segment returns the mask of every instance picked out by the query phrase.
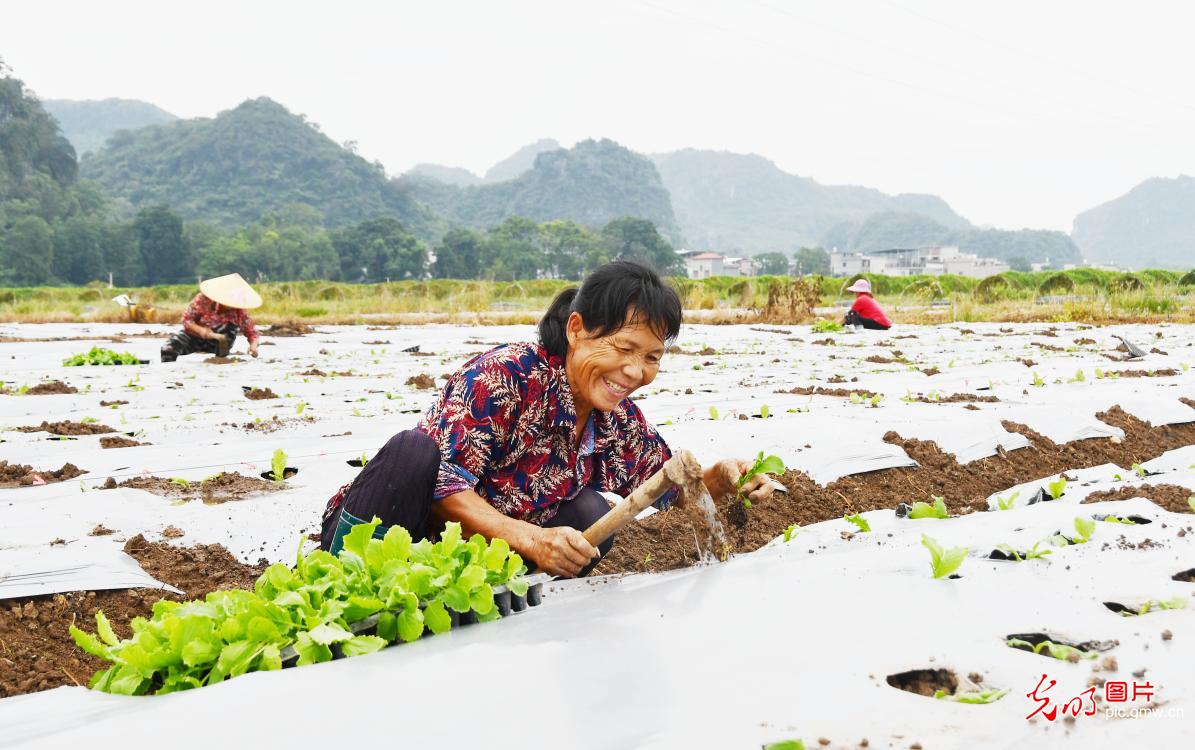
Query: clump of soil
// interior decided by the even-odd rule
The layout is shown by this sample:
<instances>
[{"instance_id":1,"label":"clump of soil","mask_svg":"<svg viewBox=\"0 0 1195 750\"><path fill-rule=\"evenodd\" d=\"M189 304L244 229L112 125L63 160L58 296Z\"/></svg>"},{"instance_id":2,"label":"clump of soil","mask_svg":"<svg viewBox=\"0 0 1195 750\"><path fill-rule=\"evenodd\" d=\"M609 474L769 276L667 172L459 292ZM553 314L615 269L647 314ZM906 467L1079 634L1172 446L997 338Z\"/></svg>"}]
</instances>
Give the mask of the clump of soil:
<instances>
[{"instance_id":1,"label":"clump of soil","mask_svg":"<svg viewBox=\"0 0 1195 750\"><path fill-rule=\"evenodd\" d=\"M247 399L254 400L276 399L280 397L268 387L264 388L258 388L254 387L244 391L244 394Z\"/></svg>"},{"instance_id":2,"label":"clump of soil","mask_svg":"<svg viewBox=\"0 0 1195 750\"><path fill-rule=\"evenodd\" d=\"M300 375L305 376L327 377L327 373L320 370L317 368L313 367L307 371L299 373Z\"/></svg>"},{"instance_id":3,"label":"clump of soil","mask_svg":"<svg viewBox=\"0 0 1195 750\"><path fill-rule=\"evenodd\" d=\"M14 428L18 432L29 433L42 431L57 435L71 436L76 435L90 435L111 433L117 430L106 425L95 423L85 423L68 421L52 422L43 421L39 426L25 426Z\"/></svg>"},{"instance_id":4,"label":"clump of soil","mask_svg":"<svg viewBox=\"0 0 1195 750\"><path fill-rule=\"evenodd\" d=\"M251 588L266 566L265 559L254 565L241 564L220 544L177 548L164 543L150 543L138 534L125 544L124 551L134 557L151 576L184 590L185 596L149 589L78 592L0 602L0 661L5 665L0 671L0 697L8 697L72 684L86 686L93 673L108 665L76 648L68 629L72 623L94 632L96 611L101 609L110 620L118 636L124 638L132 635L127 623L134 617L151 617L153 603L163 598L173 600L198 599L215 590L231 588Z\"/></svg>"},{"instance_id":5,"label":"clump of soil","mask_svg":"<svg viewBox=\"0 0 1195 750\"><path fill-rule=\"evenodd\" d=\"M243 361L242 358L235 356L229 356L225 357L219 356L212 356L203 360L204 364L222 365L240 362Z\"/></svg>"},{"instance_id":6,"label":"clump of soil","mask_svg":"<svg viewBox=\"0 0 1195 750\"><path fill-rule=\"evenodd\" d=\"M262 330L260 335L275 337L295 337L318 332L314 328L301 322L294 320L286 320L274 324Z\"/></svg>"},{"instance_id":7,"label":"clump of soil","mask_svg":"<svg viewBox=\"0 0 1195 750\"><path fill-rule=\"evenodd\" d=\"M235 500L242 500L253 494L278 491L283 488L281 484L243 475L238 473L223 472L198 482L192 482L185 485L158 476L142 476L134 477L118 483L110 476L101 489L113 489L117 487L126 487L143 490L160 496L188 500L199 498L206 504L218 504Z\"/></svg>"},{"instance_id":8,"label":"clump of soil","mask_svg":"<svg viewBox=\"0 0 1195 750\"><path fill-rule=\"evenodd\" d=\"M125 400L100 400L100 407L111 407L125 405L129 404L129 401Z\"/></svg>"},{"instance_id":9,"label":"clump of soil","mask_svg":"<svg viewBox=\"0 0 1195 750\"><path fill-rule=\"evenodd\" d=\"M431 376L425 373L422 373L408 378L405 384L422 390L435 389L435 381Z\"/></svg>"},{"instance_id":10,"label":"clump of soil","mask_svg":"<svg viewBox=\"0 0 1195 750\"><path fill-rule=\"evenodd\" d=\"M1193 513L1187 499L1195 494L1191 489L1171 484L1143 484L1136 486L1128 486L1115 489L1092 493L1084 499L1082 503L1092 503L1106 501L1122 500L1140 497L1148 499L1166 510L1176 513Z\"/></svg>"},{"instance_id":11,"label":"clump of soil","mask_svg":"<svg viewBox=\"0 0 1195 750\"><path fill-rule=\"evenodd\" d=\"M115 531L106 527L101 523L96 526L89 532L89 536L104 536L113 534Z\"/></svg>"},{"instance_id":12,"label":"clump of soil","mask_svg":"<svg viewBox=\"0 0 1195 750\"><path fill-rule=\"evenodd\" d=\"M894 507L901 502L928 500L931 495L943 495L953 515L988 510L987 497L1034 477L1047 477L1065 471L1112 463L1124 466L1145 462L1175 448L1195 443L1195 423L1153 427L1114 406L1096 417L1125 431L1125 437L1118 443L1105 439L1088 439L1060 446L1021 424L1003 421L1004 428L1028 437L1032 446L963 464L930 441L911 440L889 431L884 440L902 447L919 465L885 470L844 477L822 488L803 473L791 470L778 478L789 490L753 504L744 527L736 527L732 521L734 497L716 499L719 518L726 530L729 553L751 552L769 542L794 522L805 525L866 511ZM596 569L595 574L674 569L694 564L698 558L691 525L684 513L661 512L622 529L613 548ZM1183 504L1191 493L1184 490Z\"/></svg>"},{"instance_id":13,"label":"clump of soil","mask_svg":"<svg viewBox=\"0 0 1195 750\"><path fill-rule=\"evenodd\" d=\"M100 442L101 448L106 449L133 447L144 445L150 445L150 443L144 443L122 436L101 437Z\"/></svg>"},{"instance_id":14,"label":"clump of soil","mask_svg":"<svg viewBox=\"0 0 1195 750\"><path fill-rule=\"evenodd\" d=\"M1178 371L1171 368L1163 369L1149 371L1128 369L1130 370L1106 371L1107 375L1115 374L1115 376L1128 378L1141 377L1169 377L1178 375Z\"/></svg>"},{"instance_id":15,"label":"clump of soil","mask_svg":"<svg viewBox=\"0 0 1195 750\"><path fill-rule=\"evenodd\" d=\"M865 362L881 364L890 364L897 363L898 360L878 355L872 355L865 358Z\"/></svg>"},{"instance_id":16,"label":"clump of soil","mask_svg":"<svg viewBox=\"0 0 1195 750\"><path fill-rule=\"evenodd\" d=\"M1025 358L1019 358L1014 361L1022 364L1027 367L1031 368L1037 366L1037 362L1031 359Z\"/></svg>"},{"instance_id":17,"label":"clump of soil","mask_svg":"<svg viewBox=\"0 0 1195 750\"><path fill-rule=\"evenodd\" d=\"M919 393L913 400L924 403L995 403L1001 401L998 397L991 395L982 395L967 393L956 393L942 396L936 399L932 399Z\"/></svg>"},{"instance_id":18,"label":"clump of soil","mask_svg":"<svg viewBox=\"0 0 1195 750\"><path fill-rule=\"evenodd\" d=\"M927 368L921 368L920 372L927 376L933 376L939 374L940 372L939 368L935 367L929 367Z\"/></svg>"},{"instance_id":19,"label":"clump of soil","mask_svg":"<svg viewBox=\"0 0 1195 750\"><path fill-rule=\"evenodd\" d=\"M30 388L26 391L25 395L38 395L71 394L78 393L78 389L60 381L54 380L38 384ZM11 394L17 394L16 389L5 389L0 386L0 393Z\"/></svg>"},{"instance_id":20,"label":"clump of soil","mask_svg":"<svg viewBox=\"0 0 1195 750\"><path fill-rule=\"evenodd\" d=\"M387 340L377 340L375 341L367 341L362 343L365 345L373 346L378 345L389 345L392 343Z\"/></svg>"},{"instance_id":21,"label":"clump of soil","mask_svg":"<svg viewBox=\"0 0 1195 750\"><path fill-rule=\"evenodd\" d=\"M0 459L0 488L8 488L20 486L31 486L37 484L46 484L69 480L84 474L87 470L82 470L70 463L65 463L61 469L50 471L42 471L34 470L30 465L11 464L7 461ZM43 480L38 483L37 478Z\"/></svg>"},{"instance_id":22,"label":"clump of soil","mask_svg":"<svg viewBox=\"0 0 1195 750\"><path fill-rule=\"evenodd\" d=\"M1095 339L1085 337L1083 338L1074 339L1074 343L1077 345L1094 345L1097 343Z\"/></svg>"},{"instance_id":23,"label":"clump of soil","mask_svg":"<svg viewBox=\"0 0 1195 750\"><path fill-rule=\"evenodd\" d=\"M252 432L270 433L284 428L295 422L311 422L315 421L315 417L307 416L283 419L276 415L268 419L257 422L247 422L242 424L230 423L223 423L223 426L233 427L247 431Z\"/></svg>"}]
</instances>

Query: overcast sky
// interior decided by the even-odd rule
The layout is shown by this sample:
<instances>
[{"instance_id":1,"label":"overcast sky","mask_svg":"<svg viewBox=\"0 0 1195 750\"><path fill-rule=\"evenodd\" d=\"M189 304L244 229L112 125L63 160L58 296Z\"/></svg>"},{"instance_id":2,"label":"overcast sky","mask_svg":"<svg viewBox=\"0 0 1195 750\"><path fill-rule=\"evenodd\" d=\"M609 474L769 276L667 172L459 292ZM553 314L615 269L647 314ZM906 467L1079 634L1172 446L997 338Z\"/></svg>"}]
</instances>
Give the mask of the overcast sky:
<instances>
[{"instance_id":1,"label":"overcast sky","mask_svg":"<svg viewBox=\"0 0 1195 750\"><path fill-rule=\"evenodd\" d=\"M934 192L978 225L1070 229L1074 214L1120 195L1147 177L1195 173L1194 4L1175 2L876 0L751 0L543 1L295 2L209 0L205 2L8 2L0 29L0 55L41 98L90 99L117 97L146 100L183 117L211 116L247 98L266 95L314 121L337 141L355 140L361 154L397 175L420 161L462 166L479 173L533 139L553 137L567 145L588 137L608 137L644 154L690 147L762 154L785 170L829 184L860 184L891 192Z\"/></svg>"}]
</instances>

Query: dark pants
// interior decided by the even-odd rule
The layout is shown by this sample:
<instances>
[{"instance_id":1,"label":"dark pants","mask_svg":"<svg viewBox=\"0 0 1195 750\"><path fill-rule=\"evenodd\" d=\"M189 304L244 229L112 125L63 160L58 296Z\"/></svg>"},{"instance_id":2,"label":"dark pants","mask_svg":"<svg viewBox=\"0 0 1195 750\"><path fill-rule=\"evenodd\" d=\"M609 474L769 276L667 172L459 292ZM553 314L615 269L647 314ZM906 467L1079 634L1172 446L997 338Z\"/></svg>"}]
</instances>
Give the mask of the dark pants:
<instances>
[{"instance_id":1,"label":"dark pants","mask_svg":"<svg viewBox=\"0 0 1195 750\"><path fill-rule=\"evenodd\" d=\"M851 310L846 315L844 319L844 325L862 325L865 329L876 330L888 330L889 326L884 325L872 319L861 316L858 312Z\"/></svg>"},{"instance_id":2,"label":"dark pants","mask_svg":"<svg viewBox=\"0 0 1195 750\"><path fill-rule=\"evenodd\" d=\"M218 326L212 330L224 335L226 341L199 338L189 333L185 329L171 336L167 343L161 349L161 361L166 362L174 361L177 357L199 352L204 352L226 357L239 332L238 326L230 323Z\"/></svg>"},{"instance_id":3,"label":"dark pants","mask_svg":"<svg viewBox=\"0 0 1195 750\"><path fill-rule=\"evenodd\" d=\"M326 520L321 531L321 547L338 553L343 535L351 525L341 523L346 514L356 522L368 522L376 515L384 528L398 524L407 529L415 541L437 537L443 526L432 513L433 494L440 464L440 454L434 439L417 430L407 430L394 435L373 459L369 460L348 490L340 509ZM584 531L611 509L605 497L592 488L586 487L573 499L562 502L556 515L543 526L548 527L567 526ZM614 542L612 538L597 546L602 556L608 553ZM579 573L586 576L600 561L600 557ZM384 529L379 528L375 535L384 534Z\"/></svg>"}]
</instances>

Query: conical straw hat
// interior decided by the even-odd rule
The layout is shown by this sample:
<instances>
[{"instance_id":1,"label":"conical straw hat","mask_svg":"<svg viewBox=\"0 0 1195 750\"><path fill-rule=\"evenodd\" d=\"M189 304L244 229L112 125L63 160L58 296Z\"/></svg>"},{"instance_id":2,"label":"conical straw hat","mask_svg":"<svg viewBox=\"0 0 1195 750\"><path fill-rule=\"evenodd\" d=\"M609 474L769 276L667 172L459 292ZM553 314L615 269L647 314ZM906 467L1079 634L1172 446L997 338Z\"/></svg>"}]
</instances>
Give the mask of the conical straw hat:
<instances>
[{"instance_id":1,"label":"conical straw hat","mask_svg":"<svg viewBox=\"0 0 1195 750\"><path fill-rule=\"evenodd\" d=\"M210 299L224 306L241 309L253 309L262 306L262 297L237 273L205 280L200 282L200 291Z\"/></svg>"}]
</instances>

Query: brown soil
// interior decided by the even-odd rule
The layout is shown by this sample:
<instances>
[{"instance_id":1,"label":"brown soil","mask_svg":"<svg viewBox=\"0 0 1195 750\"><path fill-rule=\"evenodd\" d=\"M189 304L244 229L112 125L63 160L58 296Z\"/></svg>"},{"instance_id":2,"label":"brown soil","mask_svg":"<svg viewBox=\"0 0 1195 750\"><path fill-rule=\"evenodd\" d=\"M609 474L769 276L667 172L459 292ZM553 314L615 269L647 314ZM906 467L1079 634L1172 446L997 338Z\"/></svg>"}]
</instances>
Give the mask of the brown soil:
<instances>
[{"instance_id":1,"label":"brown soil","mask_svg":"<svg viewBox=\"0 0 1195 750\"><path fill-rule=\"evenodd\" d=\"M235 363L243 361L240 357L233 356L229 357L211 356L202 361L207 364L221 365Z\"/></svg>"},{"instance_id":2,"label":"brown soil","mask_svg":"<svg viewBox=\"0 0 1195 750\"><path fill-rule=\"evenodd\" d=\"M1195 408L1195 400L1187 397L1180 397L1179 401L1184 404L1192 408Z\"/></svg>"},{"instance_id":3,"label":"brown soil","mask_svg":"<svg viewBox=\"0 0 1195 750\"><path fill-rule=\"evenodd\" d=\"M294 320L287 320L276 323L261 331L262 336L283 337L296 337L317 332L313 327Z\"/></svg>"},{"instance_id":4,"label":"brown soil","mask_svg":"<svg viewBox=\"0 0 1195 750\"><path fill-rule=\"evenodd\" d=\"M144 445L148 445L151 443L144 443L122 436L101 437L100 442L101 447L105 449L110 449L130 447L134 447Z\"/></svg>"},{"instance_id":5,"label":"brown soil","mask_svg":"<svg viewBox=\"0 0 1195 750\"><path fill-rule=\"evenodd\" d=\"M891 364L900 362L898 360L878 355L873 355L864 359L865 362L881 364Z\"/></svg>"},{"instance_id":6,"label":"brown soil","mask_svg":"<svg viewBox=\"0 0 1195 750\"><path fill-rule=\"evenodd\" d=\"M265 388L252 388L244 392L245 397L252 400L276 399L280 397L269 388Z\"/></svg>"},{"instance_id":7,"label":"brown soil","mask_svg":"<svg viewBox=\"0 0 1195 750\"><path fill-rule=\"evenodd\" d=\"M317 368L313 367L307 371L298 374L304 376L327 377L327 373L322 371Z\"/></svg>"},{"instance_id":8,"label":"brown soil","mask_svg":"<svg viewBox=\"0 0 1195 750\"><path fill-rule=\"evenodd\" d=\"M106 527L101 523L94 527L90 533L89 531L89 536L106 536L115 533L115 531Z\"/></svg>"},{"instance_id":9,"label":"brown soil","mask_svg":"<svg viewBox=\"0 0 1195 750\"><path fill-rule=\"evenodd\" d=\"M125 400L100 400L100 407L111 407L125 405L129 404L129 401Z\"/></svg>"},{"instance_id":10,"label":"brown soil","mask_svg":"<svg viewBox=\"0 0 1195 750\"><path fill-rule=\"evenodd\" d=\"M1084 338L1073 339L1076 345L1095 345L1097 342L1093 339L1084 337Z\"/></svg>"},{"instance_id":11,"label":"brown soil","mask_svg":"<svg viewBox=\"0 0 1195 750\"><path fill-rule=\"evenodd\" d=\"M422 373L408 378L405 384L423 390L432 389L436 388L434 379L426 373Z\"/></svg>"},{"instance_id":12,"label":"brown soil","mask_svg":"<svg viewBox=\"0 0 1195 750\"><path fill-rule=\"evenodd\" d=\"M1128 486L1111 490L1096 492L1089 495L1083 502L1090 503L1128 499L1138 497L1146 498L1168 511L1176 513L1193 513L1187 498L1195 496L1195 491L1188 488L1170 484L1144 484L1134 487Z\"/></svg>"},{"instance_id":13,"label":"brown soil","mask_svg":"<svg viewBox=\"0 0 1195 750\"><path fill-rule=\"evenodd\" d=\"M777 391L781 393L788 393L798 395L818 395L849 398L853 393L857 393L860 397L869 399L877 395L870 391L860 389L858 390L852 390L840 388L827 388L819 386L799 386L787 391Z\"/></svg>"},{"instance_id":14,"label":"brown soil","mask_svg":"<svg viewBox=\"0 0 1195 750\"><path fill-rule=\"evenodd\" d=\"M923 368L920 370L923 374L927 376L931 376L939 374L940 372L939 368L935 367L931 367L927 368Z\"/></svg>"},{"instance_id":15,"label":"brown soil","mask_svg":"<svg viewBox=\"0 0 1195 750\"><path fill-rule=\"evenodd\" d=\"M101 489L113 489L117 487L126 487L143 490L160 496L187 500L200 499L206 504L218 504L235 500L242 500L253 494L279 491L283 488L281 484L239 474L223 472L215 476L198 482L192 482L185 486L157 476L139 476L117 483L114 478L109 477Z\"/></svg>"},{"instance_id":16,"label":"brown soil","mask_svg":"<svg viewBox=\"0 0 1195 750\"><path fill-rule=\"evenodd\" d=\"M919 465L844 477L822 488L802 472L789 471L779 478L788 489L788 493L775 493L769 500L755 503L747 512L746 525L734 524L734 498L722 498L717 503L731 553L741 553L761 548L794 522L807 525L859 512L887 508L936 495L944 496L951 513L960 514L987 510L988 496L1034 478L1111 462L1124 466L1144 462L1175 448L1195 443L1195 423L1154 427L1114 407L1096 417L1125 431L1125 438L1118 443L1105 439L1084 440L1060 446L1019 423L1003 422L1004 428L1030 438L1030 447L963 464L932 442L908 439L889 431L884 440L902 447ZM697 559L692 527L683 513L659 513L623 529L613 550L598 566L594 574L673 569L693 564Z\"/></svg>"},{"instance_id":17,"label":"brown soil","mask_svg":"<svg viewBox=\"0 0 1195 750\"><path fill-rule=\"evenodd\" d=\"M1106 371L1107 376L1113 373L1118 377L1130 378L1141 377L1169 377L1179 375L1177 370L1168 368L1150 371L1128 369L1130 370L1112 370Z\"/></svg>"},{"instance_id":18,"label":"brown soil","mask_svg":"<svg viewBox=\"0 0 1195 750\"><path fill-rule=\"evenodd\" d=\"M264 560L257 565L246 565L239 562L220 545L204 545L182 548L147 541L140 534L127 542L123 550L135 558L150 575L185 591L185 597L150 589L79 592L5 601L0 608L0 698L75 684L86 685L94 672L107 665L77 649L68 631L69 625L75 624L94 633L96 610L104 611L120 638L132 636L127 623L135 616L151 617L153 603L162 598L176 600L201 598L211 591L229 588L250 588L266 566Z\"/></svg>"},{"instance_id":19,"label":"brown soil","mask_svg":"<svg viewBox=\"0 0 1195 750\"><path fill-rule=\"evenodd\" d=\"M885 681L891 686L909 692L932 698L937 690L944 690L949 694L953 695L958 687L958 679L952 671L944 669L923 669L888 675Z\"/></svg>"},{"instance_id":20,"label":"brown soil","mask_svg":"<svg viewBox=\"0 0 1195 750\"><path fill-rule=\"evenodd\" d=\"M49 382L41 383L32 387L27 391L26 395L42 395L65 394L71 394L78 393L78 389L61 381L54 380Z\"/></svg>"},{"instance_id":21,"label":"brown soil","mask_svg":"<svg viewBox=\"0 0 1195 750\"><path fill-rule=\"evenodd\" d=\"M1031 359L1025 358L1019 358L1015 360L1027 367L1031 368L1037 366L1038 364L1037 362Z\"/></svg>"},{"instance_id":22,"label":"brown soil","mask_svg":"<svg viewBox=\"0 0 1195 750\"><path fill-rule=\"evenodd\" d=\"M263 420L260 422L247 422L242 424L230 423L223 423L223 426L236 428L251 432L270 433L287 427L296 422L314 422L315 418L311 416L296 417L284 419L276 415L268 419Z\"/></svg>"},{"instance_id":23,"label":"brown soil","mask_svg":"<svg viewBox=\"0 0 1195 750\"><path fill-rule=\"evenodd\" d=\"M956 393L942 396L938 399L931 399L924 395L919 394L914 400L918 402L929 403L995 403L1001 401L998 397L990 395L980 395L968 393Z\"/></svg>"},{"instance_id":24,"label":"brown soil","mask_svg":"<svg viewBox=\"0 0 1195 750\"><path fill-rule=\"evenodd\" d=\"M84 474L87 470L82 470L70 463L65 463L61 469L50 471L35 470L29 465L11 464L5 460L0 460L0 488L8 488L22 486L31 486L38 483L35 478L40 477L43 484L53 483L72 479Z\"/></svg>"},{"instance_id":25,"label":"brown soil","mask_svg":"<svg viewBox=\"0 0 1195 750\"><path fill-rule=\"evenodd\" d=\"M42 431L57 435L91 435L117 432L113 428L97 423L85 423L69 421L64 421L51 423L44 421L39 426L25 426L14 428L18 432L29 433Z\"/></svg>"}]
</instances>

